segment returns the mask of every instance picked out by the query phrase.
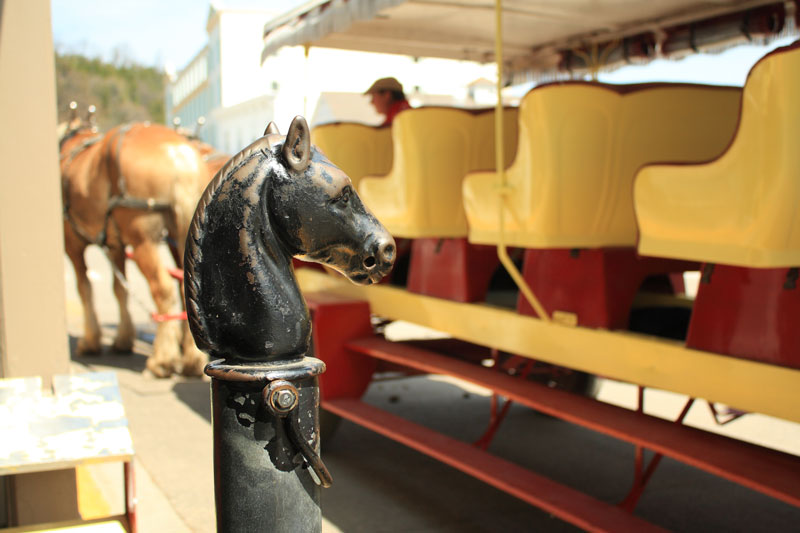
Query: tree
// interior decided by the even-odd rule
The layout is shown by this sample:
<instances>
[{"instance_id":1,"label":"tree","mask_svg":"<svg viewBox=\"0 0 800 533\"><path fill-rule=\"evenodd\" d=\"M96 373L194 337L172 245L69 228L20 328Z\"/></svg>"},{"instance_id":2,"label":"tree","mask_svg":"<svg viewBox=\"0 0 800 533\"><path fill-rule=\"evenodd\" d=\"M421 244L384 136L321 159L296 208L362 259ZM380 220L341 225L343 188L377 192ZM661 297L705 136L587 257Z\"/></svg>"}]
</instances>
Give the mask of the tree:
<instances>
[{"instance_id":1,"label":"tree","mask_svg":"<svg viewBox=\"0 0 800 533\"><path fill-rule=\"evenodd\" d=\"M69 115L68 106L71 101L77 101L81 113L85 113L89 105L95 105L97 109L96 119L101 130L106 130L116 125L132 121L147 121L163 123L165 119L164 104L164 90L165 74L158 69L137 64L124 49L115 49L113 62L108 63L98 58L89 58L79 54L69 53L63 54L56 52L56 77L59 121L65 121Z\"/></svg>"}]
</instances>

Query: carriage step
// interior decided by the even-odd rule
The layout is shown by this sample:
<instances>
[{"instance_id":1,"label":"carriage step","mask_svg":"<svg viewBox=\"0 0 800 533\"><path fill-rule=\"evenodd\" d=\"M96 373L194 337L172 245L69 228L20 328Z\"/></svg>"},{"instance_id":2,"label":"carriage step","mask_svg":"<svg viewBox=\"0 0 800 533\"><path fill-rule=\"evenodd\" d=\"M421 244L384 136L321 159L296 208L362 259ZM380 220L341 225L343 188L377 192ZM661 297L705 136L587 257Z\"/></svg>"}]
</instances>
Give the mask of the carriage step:
<instances>
[{"instance_id":1,"label":"carriage step","mask_svg":"<svg viewBox=\"0 0 800 533\"><path fill-rule=\"evenodd\" d=\"M490 454L472 445L452 438L357 400L349 399L334 399L321 402L323 408L340 416L447 464L587 531L631 532L662 531L662 529L622 510L616 506L603 502L576 490L555 482L508 461Z\"/></svg>"},{"instance_id":2,"label":"carriage step","mask_svg":"<svg viewBox=\"0 0 800 533\"><path fill-rule=\"evenodd\" d=\"M497 371L401 343L390 342L378 337L368 337L347 342L346 348L354 352L430 373L450 375L487 388L513 401L564 420L651 450L796 506L800 506L800 457L759 446L615 406L504 374Z\"/></svg>"}]
</instances>

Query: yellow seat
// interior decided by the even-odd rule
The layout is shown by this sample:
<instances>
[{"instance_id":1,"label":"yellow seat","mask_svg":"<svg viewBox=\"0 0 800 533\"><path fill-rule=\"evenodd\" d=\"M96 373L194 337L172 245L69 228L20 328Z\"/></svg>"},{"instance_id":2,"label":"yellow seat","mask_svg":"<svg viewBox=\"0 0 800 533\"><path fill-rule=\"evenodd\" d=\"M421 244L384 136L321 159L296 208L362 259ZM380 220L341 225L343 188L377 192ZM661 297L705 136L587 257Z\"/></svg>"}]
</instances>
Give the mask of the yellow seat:
<instances>
[{"instance_id":1,"label":"yellow seat","mask_svg":"<svg viewBox=\"0 0 800 533\"><path fill-rule=\"evenodd\" d=\"M494 167L494 123L485 118L486 113L475 114L463 109L431 107L407 110L398 115L392 124L393 164L387 176L365 176L360 183L359 194L364 202L395 237L408 238L450 238L467 237L467 225L461 198L461 186L463 178L468 172L485 166Z\"/></svg>"},{"instance_id":2,"label":"yellow seat","mask_svg":"<svg viewBox=\"0 0 800 533\"><path fill-rule=\"evenodd\" d=\"M505 107L503 117L504 165L506 169L515 159L518 143L518 121L519 107ZM474 142L488 146L493 146L495 142L495 109L485 109L474 113L475 126L473 132L476 137ZM495 150L483 149L475 151L472 155L474 159L469 166L474 170L485 170L496 169Z\"/></svg>"},{"instance_id":3,"label":"yellow seat","mask_svg":"<svg viewBox=\"0 0 800 533\"><path fill-rule=\"evenodd\" d=\"M640 232L639 250L641 254L689 259L736 266L774 268L800 265L800 141L800 41L767 55L752 68L744 87L740 121L736 135L728 149L715 160L695 165L649 165L640 171L635 181L635 203Z\"/></svg>"},{"instance_id":4,"label":"yellow seat","mask_svg":"<svg viewBox=\"0 0 800 533\"><path fill-rule=\"evenodd\" d=\"M374 127L359 123L339 122L316 126L311 133L311 141L326 154L326 156L350 177L355 189L364 175L384 174L392 168L392 152L391 129L387 127Z\"/></svg>"},{"instance_id":5,"label":"yellow seat","mask_svg":"<svg viewBox=\"0 0 800 533\"><path fill-rule=\"evenodd\" d=\"M740 91L736 88L664 84L615 86L584 82L548 84L534 89L523 98L519 113L519 146L515 160L507 172L508 189L505 198L505 242L512 246L532 248L559 248L635 246L637 236L632 197L632 181L637 169L647 162L677 160L699 161L719 154L729 141L734 131ZM464 181L463 196L470 228L469 239L472 243L495 244L499 242L499 182L496 172L471 173Z\"/></svg>"}]
</instances>

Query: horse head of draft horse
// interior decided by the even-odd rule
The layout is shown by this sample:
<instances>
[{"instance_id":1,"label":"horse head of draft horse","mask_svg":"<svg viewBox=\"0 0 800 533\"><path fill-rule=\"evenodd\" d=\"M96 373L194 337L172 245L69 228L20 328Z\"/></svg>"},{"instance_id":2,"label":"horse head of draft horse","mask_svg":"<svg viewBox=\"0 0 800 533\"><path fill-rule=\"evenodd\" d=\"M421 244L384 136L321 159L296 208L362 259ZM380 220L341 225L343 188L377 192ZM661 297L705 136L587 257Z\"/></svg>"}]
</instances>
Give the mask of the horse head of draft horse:
<instances>
[{"instance_id":1,"label":"horse head of draft horse","mask_svg":"<svg viewBox=\"0 0 800 533\"><path fill-rule=\"evenodd\" d=\"M62 163L69 154L75 151L77 147L82 145L85 140L98 135L98 129L95 118L96 108L94 105L90 105L87 110L86 120L84 120L79 116L77 103L73 100L69 105L69 114L66 121L59 124L57 128L57 134L59 141L59 147Z\"/></svg>"},{"instance_id":2,"label":"horse head of draft horse","mask_svg":"<svg viewBox=\"0 0 800 533\"><path fill-rule=\"evenodd\" d=\"M308 125L302 117L296 117L284 138L271 123L264 136L233 157L212 180L198 205L187 238L185 263L185 290L189 323L198 346L212 356L251 361L272 361L302 357L309 349L310 331L308 312L293 275L290 257L294 256L331 266L359 285L376 283L392 268L396 247L391 236L362 203L352 187L349 177L310 144Z\"/></svg>"}]
</instances>

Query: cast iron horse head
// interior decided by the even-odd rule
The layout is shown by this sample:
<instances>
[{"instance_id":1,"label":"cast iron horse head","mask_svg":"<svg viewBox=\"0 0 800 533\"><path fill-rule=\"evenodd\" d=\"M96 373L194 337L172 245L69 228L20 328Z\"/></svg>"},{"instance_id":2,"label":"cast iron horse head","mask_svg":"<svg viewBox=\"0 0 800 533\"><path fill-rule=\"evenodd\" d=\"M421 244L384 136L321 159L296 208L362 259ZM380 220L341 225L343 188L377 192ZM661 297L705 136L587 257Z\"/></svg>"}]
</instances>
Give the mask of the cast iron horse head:
<instances>
[{"instance_id":1,"label":"cast iron horse head","mask_svg":"<svg viewBox=\"0 0 800 533\"><path fill-rule=\"evenodd\" d=\"M262 137L233 157L211 181L199 202L188 233L185 257L185 293L189 324L198 346L212 356L232 361L255 362L272 362L303 357L309 351L310 325L308 311L293 274L292 256L328 265L358 284L376 283L391 269L395 254L395 243L387 231L362 203L352 187L349 177L311 144L308 126L303 117L295 117L285 138L270 124Z\"/></svg>"}]
</instances>

